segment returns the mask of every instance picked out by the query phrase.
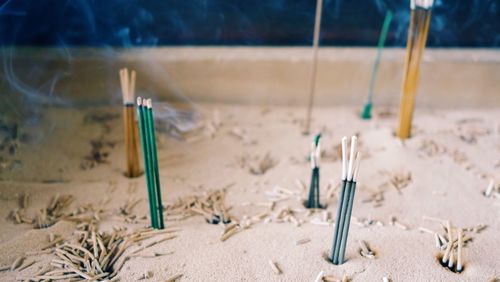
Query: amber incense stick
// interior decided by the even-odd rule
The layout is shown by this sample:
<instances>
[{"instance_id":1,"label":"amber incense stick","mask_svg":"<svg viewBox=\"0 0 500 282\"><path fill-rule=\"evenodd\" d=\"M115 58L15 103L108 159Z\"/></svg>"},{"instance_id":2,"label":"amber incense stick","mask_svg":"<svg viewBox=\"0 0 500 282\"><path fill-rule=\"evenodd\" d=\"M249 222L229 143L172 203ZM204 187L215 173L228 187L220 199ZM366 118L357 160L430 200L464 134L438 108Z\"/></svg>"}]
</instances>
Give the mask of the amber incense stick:
<instances>
[{"instance_id":1,"label":"amber incense stick","mask_svg":"<svg viewBox=\"0 0 500 282\"><path fill-rule=\"evenodd\" d=\"M136 177L141 175L141 171L139 159L139 140L137 123L136 118L136 112L134 106L136 72L132 70L129 78L129 74L128 69L124 68L119 71L123 101L123 109L124 131L126 162L126 176L131 177Z\"/></svg>"},{"instance_id":2,"label":"amber incense stick","mask_svg":"<svg viewBox=\"0 0 500 282\"><path fill-rule=\"evenodd\" d=\"M420 66L421 59L424 51L430 22L433 0L411 0L411 7L410 23L408 32L405 65L404 69L401 99L399 117L399 126L397 132L398 137L405 139L410 137L411 133L412 121L415 104L415 98L419 76Z\"/></svg>"},{"instance_id":3,"label":"amber incense stick","mask_svg":"<svg viewBox=\"0 0 500 282\"><path fill-rule=\"evenodd\" d=\"M319 39L321 24L321 20L322 8L323 0L317 0L316 5L315 23L314 27L313 44L313 56L311 72L309 98L306 118L305 125L303 133L305 134L309 134L312 113L312 109L314 102L314 98L316 83L317 62L318 52Z\"/></svg>"}]
</instances>

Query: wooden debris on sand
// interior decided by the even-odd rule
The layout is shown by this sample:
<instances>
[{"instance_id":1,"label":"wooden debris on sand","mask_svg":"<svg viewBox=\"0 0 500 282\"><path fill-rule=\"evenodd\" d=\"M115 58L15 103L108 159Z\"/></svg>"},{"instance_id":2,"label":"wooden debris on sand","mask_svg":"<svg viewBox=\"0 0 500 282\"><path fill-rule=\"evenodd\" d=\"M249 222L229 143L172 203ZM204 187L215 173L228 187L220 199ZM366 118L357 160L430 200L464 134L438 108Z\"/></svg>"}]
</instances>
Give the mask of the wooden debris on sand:
<instances>
[{"instance_id":1,"label":"wooden debris on sand","mask_svg":"<svg viewBox=\"0 0 500 282\"><path fill-rule=\"evenodd\" d=\"M196 215L200 215L204 217L206 221L212 224L217 224L221 223L226 224L235 219L229 214L230 207L225 206L226 187L222 189L204 193L201 195L192 195L177 199L171 204L165 205L167 221L176 220L181 220ZM226 186L227 187L233 184Z\"/></svg>"},{"instance_id":2,"label":"wooden debris on sand","mask_svg":"<svg viewBox=\"0 0 500 282\"><path fill-rule=\"evenodd\" d=\"M300 239L295 242L295 245L302 245L307 243L311 241L311 239L307 238L302 238L304 239Z\"/></svg>"},{"instance_id":3,"label":"wooden debris on sand","mask_svg":"<svg viewBox=\"0 0 500 282\"><path fill-rule=\"evenodd\" d=\"M368 197L362 200L363 203L373 203L374 208L375 207L381 207L384 201L384 190L377 190L375 191L371 191L371 195Z\"/></svg>"},{"instance_id":4,"label":"wooden debris on sand","mask_svg":"<svg viewBox=\"0 0 500 282\"><path fill-rule=\"evenodd\" d=\"M390 220L390 224L393 226L397 227L403 230L408 230L409 228L408 226L400 222L395 216L391 216Z\"/></svg>"},{"instance_id":5,"label":"wooden debris on sand","mask_svg":"<svg viewBox=\"0 0 500 282\"><path fill-rule=\"evenodd\" d=\"M25 223L28 224L32 224L33 220L28 218L26 215L26 210L28 207L30 194L25 192L18 195L18 208L10 212L9 217L12 220L17 224Z\"/></svg>"},{"instance_id":6,"label":"wooden debris on sand","mask_svg":"<svg viewBox=\"0 0 500 282\"><path fill-rule=\"evenodd\" d=\"M253 175L262 175L266 173L270 169L277 165L277 161L268 153L263 156L257 156L251 157L247 155L241 156L238 160L238 164L241 168L246 169Z\"/></svg>"},{"instance_id":7,"label":"wooden debris on sand","mask_svg":"<svg viewBox=\"0 0 500 282\"><path fill-rule=\"evenodd\" d=\"M171 276L168 278L167 278L165 282L172 282L176 281L182 277L184 275L182 274L176 274L172 276Z\"/></svg>"},{"instance_id":8,"label":"wooden debris on sand","mask_svg":"<svg viewBox=\"0 0 500 282\"><path fill-rule=\"evenodd\" d=\"M51 226L64 217L66 217L65 211L73 201L73 196L69 195L62 195L62 196L58 194L52 198L45 208L38 210L33 218L28 217L26 214L26 209L28 208L29 200L29 194L24 193L19 196L18 203L19 207L11 212L9 216L14 222L20 224L20 223L33 224L36 229L46 228Z\"/></svg>"},{"instance_id":9,"label":"wooden debris on sand","mask_svg":"<svg viewBox=\"0 0 500 282\"><path fill-rule=\"evenodd\" d=\"M291 198L292 197L296 197L300 199L300 195L304 192L301 191L291 190L278 186L274 186L271 190L265 191L265 195L269 197L270 202L275 202L287 200Z\"/></svg>"},{"instance_id":10,"label":"wooden debris on sand","mask_svg":"<svg viewBox=\"0 0 500 282\"><path fill-rule=\"evenodd\" d=\"M245 146L252 145L256 145L258 141L249 137L247 132L243 129L239 127L233 127L229 132L230 135L233 136L242 141L243 145L247 145Z\"/></svg>"},{"instance_id":11,"label":"wooden debris on sand","mask_svg":"<svg viewBox=\"0 0 500 282\"><path fill-rule=\"evenodd\" d=\"M366 241L362 240L360 240L358 241L359 245L359 251L360 255L364 257L369 259L373 259L375 258L375 254L371 249Z\"/></svg>"},{"instance_id":12,"label":"wooden debris on sand","mask_svg":"<svg viewBox=\"0 0 500 282\"><path fill-rule=\"evenodd\" d=\"M34 223L36 228L45 228L49 227L54 224L63 217L65 216L64 211L73 201L73 196L69 195L60 195L58 194L52 198L47 207L38 211Z\"/></svg>"},{"instance_id":13,"label":"wooden debris on sand","mask_svg":"<svg viewBox=\"0 0 500 282\"><path fill-rule=\"evenodd\" d=\"M167 240L175 238L175 235L170 234L178 231L178 229L171 229L154 230L150 228L138 229L127 234L126 229L117 228L111 233L96 231L93 222L83 222L78 224L73 236L69 239L63 242L62 238L55 236L53 240L47 244L44 248L52 248L57 258L53 259L50 264L55 270L37 274L32 277L27 277L26 280L56 280L76 278L97 281L113 279L119 272L125 263L134 254ZM129 247L142 241L162 234L166 234L165 236L147 243L135 250L133 254L131 255L124 255Z\"/></svg>"},{"instance_id":14,"label":"wooden debris on sand","mask_svg":"<svg viewBox=\"0 0 500 282\"><path fill-rule=\"evenodd\" d=\"M412 176L410 171L400 171L391 174L389 181L400 194L401 192L400 190L408 186L412 181Z\"/></svg>"},{"instance_id":15,"label":"wooden debris on sand","mask_svg":"<svg viewBox=\"0 0 500 282\"><path fill-rule=\"evenodd\" d=\"M23 256L19 256L21 257L16 258L12 264L10 268L11 271L13 271L17 269L21 266L25 259L25 257Z\"/></svg>"},{"instance_id":16,"label":"wooden debris on sand","mask_svg":"<svg viewBox=\"0 0 500 282\"><path fill-rule=\"evenodd\" d=\"M374 225L382 227L384 226L384 223L382 221L370 218L363 218L353 217L354 221L354 225L355 224L361 227L368 227Z\"/></svg>"},{"instance_id":17,"label":"wooden debris on sand","mask_svg":"<svg viewBox=\"0 0 500 282\"><path fill-rule=\"evenodd\" d=\"M282 270L280 268L277 263L271 260L269 260L269 265L270 265L272 270L274 274L278 275L282 274Z\"/></svg>"}]
</instances>

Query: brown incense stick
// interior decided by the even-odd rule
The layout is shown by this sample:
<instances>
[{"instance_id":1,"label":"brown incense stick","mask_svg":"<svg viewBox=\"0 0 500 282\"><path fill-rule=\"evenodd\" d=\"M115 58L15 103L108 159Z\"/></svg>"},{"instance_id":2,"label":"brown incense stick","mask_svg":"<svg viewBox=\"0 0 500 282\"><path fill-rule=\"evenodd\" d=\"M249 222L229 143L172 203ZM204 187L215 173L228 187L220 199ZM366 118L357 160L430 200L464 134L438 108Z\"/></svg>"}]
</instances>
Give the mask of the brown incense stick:
<instances>
[{"instance_id":1,"label":"brown incense stick","mask_svg":"<svg viewBox=\"0 0 500 282\"><path fill-rule=\"evenodd\" d=\"M315 90L316 82L317 62L318 52L319 39L321 23L321 19L322 9L323 0L317 0L317 1L314 30L313 45L313 57L311 73L310 84L309 100L308 104L307 113L304 130L304 134L309 134L312 112L312 106L313 108Z\"/></svg>"},{"instance_id":2,"label":"brown incense stick","mask_svg":"<svg viewBox=\"0 0 500 282\"><path fill-rule=\"evenodd\" d=\"M136 177L142 174L141 173L139 155L139 139L137 122L136 117L136 112L134 104L136 72L132 70L129 78L129 74L128 69L125 68L120 70L120 79L123 98L124 135L125 141L125 150L127 162L126 167L126 175L129 177Z\"/></svg>"},{"instance_id":3,"label":"brown incense stick","mask_svg":"<svg viewBox=\"0 0 500 282\"><path fill-rule=\"evenodd\" d=\"M415 108L415 99L420 69L420 64L425 47L430 22L433 0L411 0L411 7L410 24L408 32L407 47L403 79L402 92L399 116L399 125L397 135L402 139L410 138L414 106Z\"/></svg>"}]
</instances>

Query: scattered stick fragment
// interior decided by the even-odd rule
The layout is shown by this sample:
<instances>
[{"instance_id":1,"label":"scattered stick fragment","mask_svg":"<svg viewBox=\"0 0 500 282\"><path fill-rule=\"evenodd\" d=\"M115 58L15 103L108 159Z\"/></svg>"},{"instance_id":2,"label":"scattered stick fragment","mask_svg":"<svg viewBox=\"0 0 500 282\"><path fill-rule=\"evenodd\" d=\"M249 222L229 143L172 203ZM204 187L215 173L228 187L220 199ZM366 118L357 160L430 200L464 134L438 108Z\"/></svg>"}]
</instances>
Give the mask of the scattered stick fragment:
<instances>
[{"instance_id":1,"label":"scattered stick fragment","mask_svg":"<svg viewBox=\"0 0 500 282\"><path fill-rule=\"evenodd\" d=\"M409 228L405 225L398 221L396 217L395 216L391 216L390 223L390 224L403 230L408 230Z\"/></svg>"},{"instance_id":2,"label":"scattered stick fragment","mask_svg":"<svg viewBox=\"0 0 500 282\"><path fill-rule=\"evenodd\" d=\"M183 276L183 274L176 274L172 276L168 278L167 278L165 282L173 282L177 280Z\"/></svg>"},{"instance_id":3,"label":"scattered stick fragment","mask_svg":"<svg viewBox=\"0 0 500 282\"><path fill-rule=\"evenodd\" d=\"M434 234L436 233L431 230L423 227L419 227L418 230L421 232L432 234Z\"/></svg>"},{"instance_id":4,"label":"scattered stick fragment","mask_svg":"<svg viewBox=\"0 0 500 282\"><path fill-rule=\"evenodd\" d=\"M442 249L441 248L443 244L443 242L441 242L441 241L438 234L436 232L435 234L435 240L436 246L438 249Z\"/></svg>"},{"instance_id":5,"label":"scattered stick fragment","mask_svg":"<svg viewBox=\"0 0 500 282\"><path fill-rule=\"evenodd\" d=\"M410 171L401 171L392 174L389 181L392 185L397 191L399 193L401 193L401 189L402 189L408 186L412 181L412 176Z\"/></svg>"},{"instance_id":6,"label":"scattered stick fragment","mask_svg":"<svg viewBox=\"0 0 500 282\"><path fill-rule=\"evenodd\" d=\"M375 258L375 254L369 247L366 241L362 240L359 240L358 242L360 247L359 251L361 255L362 256L369 259L373 259Z\"/></svg>"},{"instance_id":7,"label":"scattered stick fragment","mask_svg":"<svg viewBox=\"0 0 500 282\"><path fill-rule=\"evenodd\" d=\"M487 187L484 193L484 194L486 197L490 197L493 191L495 184L494 186L494 181L495 180L491 179L488 186Z\"/></svg>"},{"instance_id":8,"label":"scattered stick fragment","mask_svg":"<svg viewBox=\"0 0 500 282\"><path fill-rule=\"evenodd\" d=\"M306 238L298 240L295 242L295 245L300 245L305 244L311 241L309 238Z\"/></svg>"},{"instance_id":9,"label":"scattered stick fragment","mask_svg":"<svg viewBox=\"0 0 500 282\"><path fill-rule=\"evenodd\" d=\"M26 261L16 270L21 271L31 266L37 262L34 260L30 260L26 262Z\"/></svg>"},{"instance_id":10,"label":"scattered stick fragment","mask_svg":"<svg viewBox=\"0 0 500 282\"><path fill-rule=\"evenodd\" d=\"M321 282L324 276L324 272L322 269L318 274L314 281L317 282Z\"/></svg>"},{"instance_id":11,"label":"scattered stick fragment","mask_svg":"<svg viewBox=\"0 0 500 282\"><path fill-rule=\"evenodd\" d=\"M382 278L383 282L390 282L391 281L388 277L384 277Z\"/></svg>"},{"instance_id":12,"label":"scattered stick fragment","mask_svg":"<svg viewBox=\"0 0 500 282\"><path fill-rule=\"evenodd\" d=\"M269 265L270 263L271 268L276 275L278 275L282 274L282 271L277 264L277 263L271 260L269 260Z\"/></svg>"},{"instance_id":13,"label":"scattered stick fragment","mask_svg":"<svg viewBox=\"0 0 500 282\"><path fill-rule=\"evenodd\" d=\"M274 167L277 163L270 155L268 152L264 157L259 160L258 159L258 163L254 165L250 165L249 169L250 173L254 174L255 175L261 175L265 174L268 170Z\"/></svg>"},{"instance_id":14,"label":"scattered stick fragment","mask_svg":"<svg viewBox=\"0 0 500 282\"><path fill-rule=\"evenodd\" d=\"M442 259L442 263L447 263L452 249L453 243L452 233L451 229L451 225L449 221L447 221L446 224L447 234L448 238L448 242L446 250L444 255Z\"/></svg>"},{"instance_id":15,"label":"scattered stick fragment","mask_svg":"<svg viewBox=\"0 0 500 282\"><path fill-rule=\"evenodd\" d=\"M222 189L208 192L206 192L202 195L190 195L183 198L177 199L174 203L170 204L165 207L167 220L173 216L175 216L176 220L181 220L194 215L202 215L208 223L215 224L223 223L226 224L230 223L234 219L229 213L230 207L225 206L226 189L235 184L233 182Z\"/></svg>"},{"instance_id":16,"label":"scattered stick fragment","mask_svg":"<svg viewBox=\"0 0 500 282\"><path fill-rule=\"evenodd\" d=\"M23 262L25 258L25 257L22 256L17 258L16 259L12 264L10 268L11 271L13 271L20 267Z\"/></svg>"},{"instance_id":17,"label":"scattered stick fragment","mask_svg":"<svg viewBox=\"0 0 500 282\"><path fill-rule=\"evenodd\" d=\"M457 271L460 272L463 270L462 261L462 255L463 237L463 231L464 230L460 229L458 231L458 239L457 258Z\"/></svg>"},{"instance_id":18,"label":"scattered stick fragment","mask_svg":"<svg viewBox=\"0 0 500 282\"><path fill-rule=\"evenodd\" d=\"M240 229L239 225L234 225L234 227L232 228L226 229L222 234L220 238L220 241L224 242L225 241L238 232Z\"/></svg>"},{"instance_id":19,"label":"scattered stick fragment","mask_svg":"<svg viewBox=\"0 0 500 282\"><path fill-rule=\"evenodd\" d=\"M332 275L327 275L323 276L321 281L326 282L338 282L339 280L335 277Z\"/></svg>"}]
</instances>

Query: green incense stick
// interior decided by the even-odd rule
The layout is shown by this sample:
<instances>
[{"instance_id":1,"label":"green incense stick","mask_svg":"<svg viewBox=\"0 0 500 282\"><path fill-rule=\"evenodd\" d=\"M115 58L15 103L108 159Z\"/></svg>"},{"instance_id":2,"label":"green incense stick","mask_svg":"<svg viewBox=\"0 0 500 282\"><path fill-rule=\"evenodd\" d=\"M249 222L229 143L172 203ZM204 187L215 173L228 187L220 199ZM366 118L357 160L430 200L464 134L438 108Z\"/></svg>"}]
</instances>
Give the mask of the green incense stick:
<instances>
[{"instance_id":1,"label":"green incense stick","mask_svg":"<svg viewBox=\"0 0 500 282\"><path fill-rule=\"evenodd\" d=\"M147 134L147 125L146 118L142 104L142 99L138 96L138 106L137 106L139 122L138 121L141 140L142 148L144 160L144 164L146 179L147 189L148 193L150 216L151 220L151 224L153 228L157 228L156 211L156 206L155 195L154 195L151 171L151 166L149 150L149 144Z\"/></svg>"},{"instance_id":2,"label":"green incense stick","mask_svg":"<svg viewBox=\"0 0 500 282\"><path fill-rule=\"evenodd\" d=\"M386 13L381 32L378 43L376 59L373 68L370 81L369 87L369 91L367 103L365 104L364 109L362 113L362 119L370 119L371 117L372 102L374 87L375 82L379 67L382 52L387 35L391 20L392 20L392 13L389 9Z\"/></svg>"},{"instance_id":3,"label":"green incense stick","mask_svg":"<svg viewBox=\"0 0 500 282\"><path fill-rule=\"evenodd\" d=\"M330 258L331 261L334 262L335 246L337 245L339 230L339 224L341 221L342 206L344 194L346 194L345 189L346 191L346 185L347 181L344 179L343 181L342 179L341 189L337 210L337 212L335 224L334 234Z\"/></svg>"},{"instance_id":4,"label":"green incense stick","mask_svg":"<svg viewBox=\"0 0 500 282\"><path fill-rule=\"evenodd\" d=\"M320 173L319 168L318 166L315 170L316 177L315 194L315 200L314 207L317 208L321 208L320 201L320 195L319 191L320 187L319 188L320 177Z\"/></svg>"},{"instance_id":5,"label":"green incense stick","mask_svg":"<svg viewBox=\"0 0 500 282\"><path fill-rule=\"evenodd\" d=\"M152 173L154 173L155 194L156 202L157 202L156 207L157 216L158 224L157 228L162 229L164 228L163 211L161 192L160 180L159 173L157 152L156 143L155 132L153 111L152 107L151 100L148 100L148 107L146 112L147 114L148 127L151 150L150 151L150 159L152 166Z\"/></svg>"},{"instance_id":6,"label":"green incense stick","mask_svg":"<svg viewBox=\"0 0 500 282\"><path fill-rule=\"evenodd\" d=\"M315 135L314 141L316 148L319 144L319 142L321 137L321 133L319 133Z\"/></svg>"},{"instance_id":7,"label":"green incense stick","mask_svg":"<svg viewBox=\"0 0 500 282\"><path fill-rule=\"evenodd\" d=\"M356 182L352 182L351 187L351 188L348 199L348 203L346 212L345 221L343 226L344 230L343 229L340 247L339 249L338 264L342 264L344 260L346 246L347 244L347 239L350 225L350 221L352 212L354 198L356 187Z\"/></svg>"},{"instance_id":8,"label":"green incense stick","mask_svg":"<svg viewBox=\"0 0 500 282\"><path fill-rule=\"evenodd\" d=\"M320 208L319 193L319 168L315 166L312 171L311 181L309 195L307 208Z\"/></svg>"},{"instance_id":9,"label":"green incense stick","mask_svg":"<svg viewBox=\"0 0 500 282\"><path fill-rule=\"evenodd\" d=\"M311 152L309 158L310 162L311 160L312 170L309 195L307 204L307 208L321 208L320 204L319 191L319 160L320 156L319 147L319 142L322 135L319 133L315 135Z\"/></svg>"},{"instance_id":10,"label":"green incense stick","mask_svg":"<svg viewBox=\"0 0 500 282\"><path fill-rule=\"evenodd\" d=\"M332 261L335 264L339 264L338 260L339 256L339 251L341 243L342 233L343 235L344 226L349 194L350 194L352 181L347 181L345 189L345 192L343 193L341 209L340 216L340 220L335 224L339 226L338 227L337 239L334 246L334 252L333 256Z\"/></svg>"}]
</instances>

